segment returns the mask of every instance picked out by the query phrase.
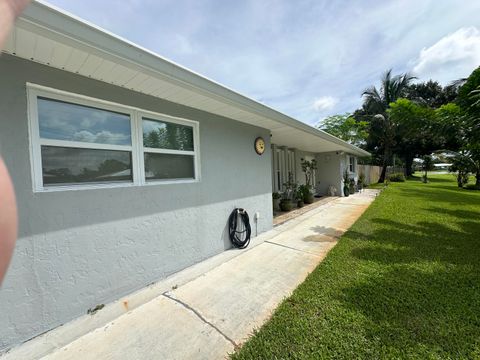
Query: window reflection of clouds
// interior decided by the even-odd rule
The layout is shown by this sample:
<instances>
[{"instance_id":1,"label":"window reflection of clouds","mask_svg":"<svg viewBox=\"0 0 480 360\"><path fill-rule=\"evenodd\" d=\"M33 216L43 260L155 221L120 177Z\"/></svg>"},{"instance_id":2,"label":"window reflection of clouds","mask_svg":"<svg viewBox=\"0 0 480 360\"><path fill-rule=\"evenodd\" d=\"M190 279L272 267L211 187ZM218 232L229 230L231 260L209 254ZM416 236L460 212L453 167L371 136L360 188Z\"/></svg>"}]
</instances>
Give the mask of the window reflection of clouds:
<instances>
[{"instance_id":1,"label":"window reflection of clouds","mask_svg":"<svg viewBox=\"0 0 480 360\"><path fill-rule=\"evenodd\" d=\"M129 115L122 114L89 107L57 101L38 98L38 108L40 131L40 136L44 138L60 140L66 140L119 145L131 145L131 136L130 119Z\"/></svg>"},{"instance_id":2,"label":"window reflection of clouds","mask_svg":"<svg viewBox=\"0 0 480 360\"><path fill-rule=\"evenodd\" d=\"M167 126L166 123L158 121L143 119L142 126L143 124L143 130L144 134L147 134L153 131L157 131L161 129L166 129Z\"/></svg>"}]
</instances>

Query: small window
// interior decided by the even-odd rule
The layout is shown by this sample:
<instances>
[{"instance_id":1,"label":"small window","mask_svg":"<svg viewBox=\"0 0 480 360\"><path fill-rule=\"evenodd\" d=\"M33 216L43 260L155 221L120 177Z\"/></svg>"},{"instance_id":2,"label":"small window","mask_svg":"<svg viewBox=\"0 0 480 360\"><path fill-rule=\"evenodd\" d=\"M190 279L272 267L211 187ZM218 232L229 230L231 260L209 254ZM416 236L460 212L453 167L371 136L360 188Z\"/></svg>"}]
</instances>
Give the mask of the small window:
<instances>
[{"instance_id":1,"label":"small window","mask_svg":"<svg viewBox=\"0 0 480 360\"><path fill-rule=\"evenodd\" d=\"M85 188L151 184L159 181L166 182L199 181L198 122L148 112L127 106L107 102L27 83L28 94L33 184L35 191L66 190L72 188Z\"/></svg>"},{"instance_id":2,"label":"small window","mask_svg":"<svg viewBox=\"0 0 480 360\"><path fill-rule=\"evenodd\" d=\"M194 143L193 127L189 126L171 123L163 121L155 120L144 118L142 123L143 125L143 141L144 147L149 148L165 149L187 151L194 151Z\"/></svg>"},{"instance_id":3,"label":"small window","mask_svg":"<svg viewBox=\"0 0 480 360\"><path fill-rule=\"evenodd\" d=\"M39 97L37 103L39 138L43 186L46 187L54 185L70 185L90 183L133 182L132 171L131 120L129 115L72 103Z\"/></svg>"},{"instance_id":4,"label":"small window","mask_svg":"<svg viewBox=\"0 0 480 360\"><path fill-rule=\"evenodd\" d=\"M190 125L175 123L158 119L142 118L143 139L144 153L144 168L146 181L176 179L195 179L194 127Z\"/></svg>"},{"instance_id":5,"label":"small window","mask_svg":"<svg viewBox=\"0 0 480 360\"><path fill-rule=\"evenodd\" d=\"M355 157L353 156L349 156L349 169L351 173L354 173L356 169L355 168Z\"/></svg>"}]
</instances>

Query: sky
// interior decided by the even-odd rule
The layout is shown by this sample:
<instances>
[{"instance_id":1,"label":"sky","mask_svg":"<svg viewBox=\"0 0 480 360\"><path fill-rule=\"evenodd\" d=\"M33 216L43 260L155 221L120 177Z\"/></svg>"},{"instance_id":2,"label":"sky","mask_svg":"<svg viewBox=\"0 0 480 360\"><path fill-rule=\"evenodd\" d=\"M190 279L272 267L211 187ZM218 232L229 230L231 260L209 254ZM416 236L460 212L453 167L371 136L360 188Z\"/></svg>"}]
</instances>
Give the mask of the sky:
<instances>
[{"instance_id":1,"label":"sky","mask_svg":"<svg viewBox=\"0 0 480 360\"><path fill-rule=\"evenodd\" d=\"M362 105L362 91L370 85L377 85L383 72L391 67L395 73L412 72L421 82L431 78L445 85L456 79L468 76L480 63L480 0L334 0L123 0L48 0L52 4L59 7L243 94L308 124L313 125L330 115L352 112Z\"/></svg>"}]
</instances>

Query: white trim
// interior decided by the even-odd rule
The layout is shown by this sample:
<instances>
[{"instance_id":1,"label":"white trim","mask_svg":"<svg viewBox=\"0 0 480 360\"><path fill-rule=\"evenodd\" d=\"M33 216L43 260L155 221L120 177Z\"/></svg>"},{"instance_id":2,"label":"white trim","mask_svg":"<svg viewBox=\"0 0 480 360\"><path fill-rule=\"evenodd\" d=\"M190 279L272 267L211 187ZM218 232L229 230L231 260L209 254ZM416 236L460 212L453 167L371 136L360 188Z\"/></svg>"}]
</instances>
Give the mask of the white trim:
<instances>
[{"instance_id":1,"label":"white trim","mask_svg":"<svg viewBox=\"0 0 480 360\"><path fill-rule=\"evenodd\" d=\"M63 101L95 108L102 110L105 110L126 115L132 115L132 111L140 109L130 106L121 104L79 94L49 87L28 82L25 84L30 91L30 93L40 97L45 97L51 99Z\"/></svg>"},{"instance_id":2,"label":"white trim","mask_svg":"<svg viewBox=\"0 0 480 360\"><path fill-rule=\"evenodd\" d=\"M45 192L90 189L140 186L147 185L192 183L200 181L199 130L199 123L196 121L153 112L130 106L120 104L78 94L30 83L27 83L28 125L29 131L33 192ZM131 145L117 145L82 142L65 140L45 139L40 137L38 117L38 106L37 101L39 97L66 102L124 114L130 116L131 132ZM41 150L41 145L75 148L110 150L131 152L132 162L132 181L118 182L94 183L44 186L43 181ZM143 135L142 120L144 118L179 124L192 127L194 139L194 151L189 151L151 148L143 148ZM195 177L191 179L171 179L147 181L145 177L144 160L144 152L183 155L189 155L194 157L194 171Z\"/></svg>"},{"instance_id":3,"label":"white trim","mask_svg":"<svg viewBox=\"0 0 480 360\"><path fill-rule=\"evenodd\" d=\"M156 153L165 154L182 155L186 155L195 156L195 151L191 151L175 150L168 149L156 148L145 147L143 148L145 153Z\"/></svg>"},{"instance_id":4,"label":"white trim","mask_svg":"<svg viewBox=\"0 0 480 360\"><path fill-rule=\"evenodd\" d=\"M39 138L38 141L40 145L53 146L60 147L79 148L83 148L95 150L106 150L125 151L132 152L132 146L124 145L117 145L97 143L63 140L49 139Z\"/></svg>"},{"instance_id":5,"label":"white trim","mask_svg":"<svg viewBox=\"0 0 480 360\"><path fill-rule=\"evenodd\" d=\"M43 187L38 190L33 190L36 192L51 192L68 191L85 190L89 190L111 188L134 187L139 185L132 182L123 181L125 182L117 181L119 182L102 183L98 183L72 184L64 185L58 184L60 185L54 185Z\"/></svg>"},{"instance_id":6,"label":"white trim","mask_svg":"<svg viewBox=\"0 0 480 360\"><path fill-rule=\"evenodd\" d=\"M200 181L201 176L200 171L201 165L200 167L199 144L199 122L182 118L176 118L168 115L155 113L150 111L146 111L142 110L137 112L138 120L137 118L138 130L142 135L140 142L139 140L140 147L141 145L140 158L141 164L144 164L144 153L158 153L178 155L189 155L194 157L194 179L181 179L190 182ZM145 147L143 145L143 119L147 120L173 123L191 127L193 131L193 141L194 151L165 149ZM145 168L142 165L143 172L142 177L144 184L161 183L179 182L180 180L171 179L165 180L146 180L144 172Z\"/></svg>"},{"instance_id":7,"label":"white trim","mask_svg":"<svg viewBox=\"0 0 480 360\"><path fill-rule=\"evenodd\" d=\"M347 166L348 166L348 170L350 174L356 174L357 168L357 161L356 156L351 155L347 155L348 159ZM352 160L353 160L351 163L349 162Z\"/></svg>"},{"instance_id":8,"label":"white trim","mask_svg":"<svg viewBox=\"0 0 480 360\"><path fill-rule=\"evenodd\" d=\"M172 122L178 124L190 126L194 127L194 126L198 125L198 121L188 119L184 118L176 117L165 114L156 113L154 112L136 108L133 108L139 111L141 116L146 118L146 120L150 119L151 120L157 120L167 122Z\"/></svg>"}]
</instances>

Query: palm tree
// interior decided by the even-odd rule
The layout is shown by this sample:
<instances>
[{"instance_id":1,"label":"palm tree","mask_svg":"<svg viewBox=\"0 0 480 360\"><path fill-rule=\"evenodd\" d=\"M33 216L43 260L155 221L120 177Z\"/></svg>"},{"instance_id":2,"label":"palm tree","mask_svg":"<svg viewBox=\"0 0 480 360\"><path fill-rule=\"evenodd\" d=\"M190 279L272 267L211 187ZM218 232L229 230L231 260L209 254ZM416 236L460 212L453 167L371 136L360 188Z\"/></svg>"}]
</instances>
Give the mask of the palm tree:
<instances>
[{"instance_id":1,"label":"palm tree","mask_svg":"<svg viewBox=\"0 0 480 360\"><path fill-rule=\"evenodd\" d=\"M386 172L394 143L395 131L394 127L389 118L387 111L391 103L403 96L407 88L411 83L416 78L408 73L396 75L392 75L392 69L388 69L382 76L380 90L373 86L366 88L362 94L364 98L363 108L368 113L374 115L372 123L377 130L376 136L379 148L383 149L382 160L382 171L378 182L382 184L385 180Z\"/></svg>"}]
</instances>

